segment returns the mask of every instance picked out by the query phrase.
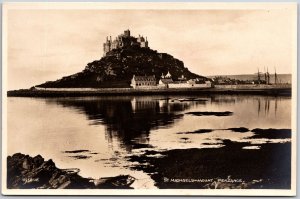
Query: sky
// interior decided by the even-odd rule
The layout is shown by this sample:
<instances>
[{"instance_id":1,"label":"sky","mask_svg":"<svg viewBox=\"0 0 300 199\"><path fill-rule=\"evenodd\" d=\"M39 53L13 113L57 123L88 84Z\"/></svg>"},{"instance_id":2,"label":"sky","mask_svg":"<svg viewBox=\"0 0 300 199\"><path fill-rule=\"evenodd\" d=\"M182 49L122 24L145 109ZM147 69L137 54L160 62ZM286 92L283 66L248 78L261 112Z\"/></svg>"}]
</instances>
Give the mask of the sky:
<instances>
[{"instance_id":1,"label":"sky","mask_svg":"<svg viewBox=\"0 0 300 199\"><path fill-rule=\"evenodd\" d=\"M147 36L150 48L162 52L168 53L182 61L190 71L204 76L215 75L252 74L259 69L263 72L266 67L273 74L275 66L277 73L292 73L292 68L295 52L294 46L295 42L296 27L295 23L296 13L287 8L277 9L196 9L192 10L176 9L134 9L123 10L85 9L8 9L7 14L7 26L2 28L7 29L7 90L26 88L82 71L88 63L101 58L103 54L103 44L107 36L115 37L125 30L130 29L132 36L140 35Z\"/></svg>"}]
</instances>

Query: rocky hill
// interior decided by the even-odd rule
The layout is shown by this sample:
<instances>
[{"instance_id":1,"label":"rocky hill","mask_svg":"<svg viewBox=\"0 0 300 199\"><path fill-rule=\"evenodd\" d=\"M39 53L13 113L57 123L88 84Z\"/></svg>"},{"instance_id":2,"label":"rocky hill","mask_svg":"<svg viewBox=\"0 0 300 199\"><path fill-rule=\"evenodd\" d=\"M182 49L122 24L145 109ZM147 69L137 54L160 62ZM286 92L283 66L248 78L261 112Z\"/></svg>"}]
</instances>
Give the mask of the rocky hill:
<instances>
[{"instance_id":1,"label":"rocky hill","mask_svg":"<svg viewBox=\"0 0 300 199\"><path fill-rule=\"evenodd\" d=\"M156 51L149 48L144 48L135 45L133 46L125 46L114 49L106 53L106 55L100 59L87 64L87 65L83 71L69 76L67 76L55 81L50 81L37 86L39 87L68 88L90 87L95 88L123 88L130 87L130 83L133 75L155 75L158 82L162 74L166 75L168 71L171 73L173 79L175 80L183 75L188 79L195 78L199 78L205 81L207 78L200 76L191 72L185 67L183 62L166 53L159 53Z\"/></svg>"}]
</instances>

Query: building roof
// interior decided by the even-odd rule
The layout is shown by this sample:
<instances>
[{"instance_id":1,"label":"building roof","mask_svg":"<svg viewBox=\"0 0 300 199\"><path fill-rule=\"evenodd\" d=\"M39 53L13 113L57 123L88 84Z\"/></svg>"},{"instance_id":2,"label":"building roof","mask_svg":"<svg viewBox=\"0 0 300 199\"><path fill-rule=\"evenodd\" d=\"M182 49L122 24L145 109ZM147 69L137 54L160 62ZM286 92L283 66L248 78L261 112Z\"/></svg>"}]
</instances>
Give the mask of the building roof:
<instances>
[{"instance_id":1,"label":"building roof","mask_svg":"<svg viewBox=\"0 0 300 199\"><path fill-rule=\"evenodd\" d=\"M187 81L185 80L178 80L176 81L172 82L176 84L187 83Z\"/></svg>"},{"instance_id":2,"label":"building roof","mask_svg":"<svg viewBox=\"0 0 300 199\"><path fill-rule=\"evenodd\" d=\"M173 83L173 80L170 78L163 78L165 79L161 79L161 81L164 85L165 84Z\"/></svg>"},{"instance_id":3,"label":"building roof","mask_svg":"<svg viewBox=\"0 0 300 199\"><path fill-rule=\"evenodd\" d=\"M171 78L171 75L169 71L168 72L165 76L165 78Z\"/></svg>"},{"instance_id":4,"label":"building roof","mask_svg":"<svg viewBox=\"0 0 300 199\"><path fill-rule=\"evenodd\" d=\"M156 81L156 79L154 75L152 76L135 76L134 74L133 79L136 81Z\"/></svg>"}]
</instances>

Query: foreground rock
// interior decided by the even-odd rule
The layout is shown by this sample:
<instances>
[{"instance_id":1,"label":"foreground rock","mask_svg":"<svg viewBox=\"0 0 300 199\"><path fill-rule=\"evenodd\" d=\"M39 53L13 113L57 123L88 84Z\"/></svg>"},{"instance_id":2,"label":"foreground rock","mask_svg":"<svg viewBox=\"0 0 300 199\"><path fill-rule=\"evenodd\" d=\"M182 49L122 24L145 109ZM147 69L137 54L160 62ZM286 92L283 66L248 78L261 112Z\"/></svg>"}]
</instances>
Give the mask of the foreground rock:
<instances>
[{"instance_id":1,"label":"foreground rock","mask_svg":"<svg viewBox=\"0 0 300 199\"><path fill-rule=\"evenodd\" d=\"M155 186L161 189L291 189L291 142L279 143L273 143L259 144L259 150L244 149L244 147L254 147L249 142L236 142L229 140L221 140L224 146L219 148L208 148L176 149L165 151L161 151L147 150L144 154L131 156L130 161L137 163L132 169L141 170L148 173L155 182Z\"/></svg>"},{"instance_id":2,"label":"foreground rock","mask_svg":"<svg viewBox=\"0 0 300 199\"><path fill-rule=\"evenodd\" d=\"M136 180L132 177L127 175L123 175L109 178L102 178L98 179L84 178L78 175L79 169L60 169L56 167L54 162L50 159L51 160L46 161L39 155L32 157L19 153L17 153L12 156L7 156L7 188L12 189L88 189L107 188L112 189L116 188L121 189L131 188L130 185Z\"/></svg>"}]
</instances>

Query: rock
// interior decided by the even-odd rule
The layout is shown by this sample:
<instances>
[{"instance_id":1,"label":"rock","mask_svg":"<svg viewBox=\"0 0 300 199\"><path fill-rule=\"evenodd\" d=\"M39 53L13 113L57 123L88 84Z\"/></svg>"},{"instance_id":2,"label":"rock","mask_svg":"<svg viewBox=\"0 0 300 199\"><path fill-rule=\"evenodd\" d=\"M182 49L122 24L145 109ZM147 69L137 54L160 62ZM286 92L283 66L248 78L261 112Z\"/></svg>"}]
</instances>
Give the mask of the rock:
<instances>
[{"instance_id":1,"label":"rock","mask_svg":"<svg viewBox=\"0 0 300 199\"><path fill-rule=\"evenodd\" d=\"M28 159L25 159L22 164L22 168L26 170L30 169L30 166L31 164Z\"/></svg>"},{"instance_id":2,"label":"rock","mask_svg":"<svg viewBox=\"0 0 300 199\"><path fill-rule=\"evenodd\" d=\"M246 189L253 188L253 185L258 186L259 186L262 181L263 181L262 179L258 180L254 180L247 182L241 180L237 180L236 183L229 175L227 179L223 179L217 178L211 183L209 183L203 186L204 188L209 189Z\"/></svg>"},{"instance_id":3,"label":"rock","mask_svg":"<svg viewBox=\"0 0 300 199\"><path fill-rule=\"evenodd\" d=\"M35 166L40 166L44 161L44 157L43 159L41 155L38 155L33 158L33 162Z\"/></svg>"},{"instance_id":4,"label":"rock","mask_svg":"<svg viewBox=\"0 0 300 199\"><path fill-rule=\"evenodd\" d=\"M134 178L128 175L122 175L114 177L94 180L84 178L78 175L79 169L61 169L57 168L52 160L45 161L40 155L33 157L19 153L17 153L12 156L7 156L7 188L10 189L76 189L85 189L108 188L130 188L130 185L134 182ZM74 172L69 172L71 170Z\"/></svg>"},{"instance_id":5,"label":"rock","mask_svg":"<svg viewBox=\"0 0 300 199\"><path fill-rule=\"evenodd\" d=\"M64 189L68 188L68 187L71 183L70 179L69 181L67 181L63 183L58 187L56 188L60 189Z\"/></svg>"},{"instance_id":6,"label":"rock","mask_svg":"<svg viewBox=\"0 0 300 199\"><path fill-rule=\"evenodd\" d=\"M135 178L131 176L127 175L122 175L115 177L105 178L94 180L94 183L97 188L103 188L107 187L114 188L125 188L132 184L135 180Z\"/></svg>"}]
</instances>

